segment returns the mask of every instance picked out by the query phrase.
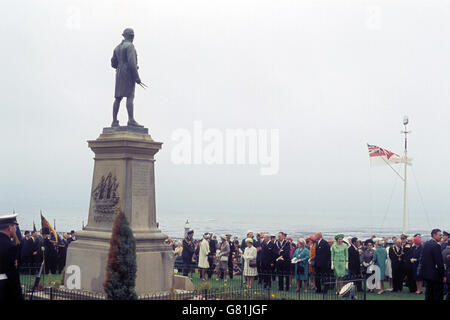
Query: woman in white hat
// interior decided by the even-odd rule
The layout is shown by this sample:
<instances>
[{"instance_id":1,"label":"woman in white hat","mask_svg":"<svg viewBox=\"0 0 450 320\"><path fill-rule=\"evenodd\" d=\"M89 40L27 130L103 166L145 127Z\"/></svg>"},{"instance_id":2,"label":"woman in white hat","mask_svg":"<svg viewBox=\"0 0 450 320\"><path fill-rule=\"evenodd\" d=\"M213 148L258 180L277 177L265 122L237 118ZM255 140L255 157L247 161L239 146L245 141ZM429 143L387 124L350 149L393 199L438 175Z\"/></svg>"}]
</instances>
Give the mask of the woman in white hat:
<instances>
[{"instance_id":1,"label":"woman in white hat","mask_svg":"<svg viewBox=\"0 0 450 320\"><path fill-rule=\"evenodd\" d=\"M210 252L210 247L209 242L210 234L206 232L203 236L203 239L200 245L199 254L199 259L198 266L201 270L201 277L204 282L205 280L205 274L206 270L210 267L208 260L208 255Z\"/></svg>"},{"instance_id":2,"label":"woman in white hat","mask_svg":"<svg viewBox=\"0 0 450 320\"><path fill-rule=\"evenodd\" d=\"M249 238L248 237L245 241L247 245L247 249L246 247L243 255L244 259L244 270L243 274L245 278L247 284L249 289L253 288L252 287L253 278L258 275L256 262L257 254L257 250L253 245L253 239Z\"/></svg>"}]
</instances>

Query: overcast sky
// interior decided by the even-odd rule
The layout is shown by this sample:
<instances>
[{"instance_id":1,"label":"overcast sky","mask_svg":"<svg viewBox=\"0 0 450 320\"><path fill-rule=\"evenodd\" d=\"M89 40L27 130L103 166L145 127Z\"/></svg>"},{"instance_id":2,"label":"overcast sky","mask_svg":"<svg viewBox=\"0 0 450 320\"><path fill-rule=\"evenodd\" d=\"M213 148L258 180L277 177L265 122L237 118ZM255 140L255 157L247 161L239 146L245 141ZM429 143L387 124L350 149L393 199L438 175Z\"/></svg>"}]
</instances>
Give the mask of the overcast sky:
<instances>
[{"instance_id":1,"label":"overcast sky","mask_svg":"<svg viewBox=\"0 0 450 320\"><path fill-rule=\"evenodd\" d=\"M215 217L227 215L245 215L267 220L288 216L295 220L318 218L329 225L342 221L354 225L402 227L402 183L389 167L370 168L366 143L379 145L399 154L403 152L402 119L406 113L410 119L409 155L414 158L409 178L409 227L449 227L450 218L450 149L447 141L450 136L450 3L446 1L372 1L314 0L306 1L224 0L172 1L47 1L21 1L3 2L0 26L2 45L0 52L2 107L1 119L2 153L0 171L0 212L7 213L14 209L22 215L22 223L29 227L33 218L37 222L41 208L50 220L56 219L65 229L80 228L82 219L87 220L93 169L93 154L85 141L97 139L103 127L110 126L114 88L114 71L110 65L113 49L120 42L123 28L134 28L140 76L150 89L136 88L135 120L148 127L153 138L165 144L156 157L156 201L158 217ZM193 131L194 121L200 121L205 129L213 128L224 132L229 129L279 130L279 172L273 175L261 175L259 165L176 165L170 156L177 142L170 138L177 129ZM123 105L118 116L122 124L128 119Z\"/></svg>"}]
</instances>

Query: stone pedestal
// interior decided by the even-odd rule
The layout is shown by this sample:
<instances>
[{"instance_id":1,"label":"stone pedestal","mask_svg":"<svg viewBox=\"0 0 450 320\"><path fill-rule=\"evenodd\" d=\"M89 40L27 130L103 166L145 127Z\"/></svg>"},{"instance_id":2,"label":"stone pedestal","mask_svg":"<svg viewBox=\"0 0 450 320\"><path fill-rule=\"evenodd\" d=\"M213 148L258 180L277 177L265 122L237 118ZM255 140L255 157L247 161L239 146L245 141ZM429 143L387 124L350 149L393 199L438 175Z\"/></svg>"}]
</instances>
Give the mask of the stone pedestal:
<instances>
[{"instance_id":1,"label":"stone pedestal","mask_svg":"<svg viewBox=\"0 0 450 320\"><path fill-rule=\"evenodd\" d=\"M154 155L160 150L162 143L153 141L146 128L118 127L104 129L102 134L96 140L88 141L89 146L95 154L95 161L91 193L88 223L84 230L77 232L77 240L70 244L67 255L66 266L75 265L80 266L81 276L81 289L97 292L104 292L103 286L106 276L106 269L112 226L118 209L122 208L136 239L137 272L136 287L136 293L141 294L170 290L173 283L173 255L170 249L163 241L168 237L160 231L156 224L154 161Z\"/></svg>"}]
</instances>

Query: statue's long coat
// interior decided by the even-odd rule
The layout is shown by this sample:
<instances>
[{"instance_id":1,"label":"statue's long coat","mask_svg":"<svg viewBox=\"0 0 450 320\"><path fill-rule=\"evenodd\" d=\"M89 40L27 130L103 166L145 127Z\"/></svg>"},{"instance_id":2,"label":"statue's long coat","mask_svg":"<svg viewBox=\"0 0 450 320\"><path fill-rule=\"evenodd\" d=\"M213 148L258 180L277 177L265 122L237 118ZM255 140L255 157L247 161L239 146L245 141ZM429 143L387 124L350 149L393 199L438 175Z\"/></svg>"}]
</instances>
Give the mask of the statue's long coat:
<instances>
[{"instance_id":1,"label":"statue's long coat","mask_svg":"<svg viewBox=\"0 0 450 320\"><path fill-rule=\"evenodd\" d=\"M116 69L115 97L130 97L134 96L135 86L136 81L139 79L137 61L137 55L134 46L130 41L124 40L114 49L113 56L111 59L111 63L112 67Z\"/></svg>"}]
</instances>

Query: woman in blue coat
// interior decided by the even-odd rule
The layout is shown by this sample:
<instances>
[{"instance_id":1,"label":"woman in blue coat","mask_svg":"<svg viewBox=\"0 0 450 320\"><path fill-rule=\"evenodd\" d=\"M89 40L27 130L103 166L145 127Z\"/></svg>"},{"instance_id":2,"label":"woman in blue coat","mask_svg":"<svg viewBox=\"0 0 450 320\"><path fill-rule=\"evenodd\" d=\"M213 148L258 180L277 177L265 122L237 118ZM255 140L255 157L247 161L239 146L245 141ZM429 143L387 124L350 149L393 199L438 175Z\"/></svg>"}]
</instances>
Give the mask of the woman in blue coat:
<instances>
[{"instance_id":1,"label":"woman in blue coat","mask_svg":"<svg viewBox=\"0 0 450 320\"><path fill-rule=\"evenodd\" d=\"M305 291L306 293L308 289L308 281L309 277L308 270L309 250L306 246L305 240L302 238L298 238L297 248L294 253L292 258L298 261L295 265L295 278L297 282L296 292L299 292L300 288L301 281L304 281Z\"/></svg>"},{"instance_id":2,"label":"woman in blue coat","mask_svg":"<svg viewBox=\"0 0 450 320\"><path fill-rule=\"evenodd\" d=\"M385 248L384 247L384 242L380 240L376 242L376 250L374 251L373 258L374 264L378 266L380 270L380 275L379 286L380 290L377 294L381 294L385 291L384 286L385 274L386 268L387 252Z\"/></svg>"}]
</instances>

